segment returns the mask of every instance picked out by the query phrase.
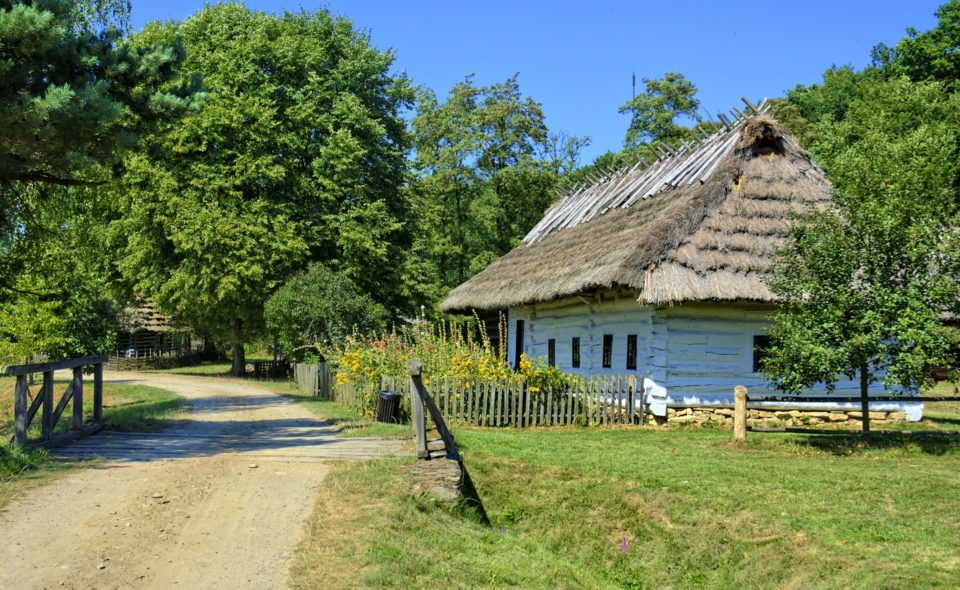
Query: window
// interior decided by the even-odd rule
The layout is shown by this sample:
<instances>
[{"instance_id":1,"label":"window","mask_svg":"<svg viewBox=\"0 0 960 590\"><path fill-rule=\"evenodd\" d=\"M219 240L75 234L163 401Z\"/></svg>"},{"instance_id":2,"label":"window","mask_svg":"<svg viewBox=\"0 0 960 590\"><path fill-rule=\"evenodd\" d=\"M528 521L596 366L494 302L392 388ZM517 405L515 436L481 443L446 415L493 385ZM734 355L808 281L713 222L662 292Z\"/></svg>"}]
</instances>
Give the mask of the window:
<instances>
[{"instance_id":1,"label":"window","mask_svg":"<svg viewBox=\"0 0 960 590\"><path fill-rule=\"evenodd\" d=\"M614 335L606 334L603 337L602 364L603 368L612 368L612 358L613 336Z\"/></svg>"},{"instance_id":2,"label":"window","mask_svg":"<svg viewBox=\"0 0 960 590\"><path fill-rule=\"evenodd\" d=\"M524 320L517 320L516 325L515 357L514 362L514 369L519 371L521 357L524 345Z\"/></svg>"},{"instance_id":3,"label":"window","mask_svg":"<svg viewBox=\"0 0 960 590\"><path fill-rule=\"evenodd\" d=\"M768 349L771 341L770 336L764 335L755 335L753 338L753 372L759 372L761 369L761 365L768 353Z\"/></svg>"},{"instance_id":4,"label":"window","mask_svg":"<svg viewBox=\"0 0 960 590\"><path fill-rule=\"evenodd\" d=\"M573 337L571 344L571 364L572 368L580 368L580 337Z\"/></svg>"},{"instance_id":5,"label":"window","mask_svg":"<svg viewBox=\"0 0 960 590\"><path fill-rule=\"evenodd\" d=\"M637 335L628 335L627 338L626 365L626 369L631 370L637 370Z\"/></svg>"},{"instance_id":6,"label":"window","mask_svg":"<svg viewBox=\"0 0 960 590\"><path fill-rule=\"evenodd\" d=\"M556 366L556 340L552 338L548 340L548 362L550 366Z\"/></svg>"}]
</instances>

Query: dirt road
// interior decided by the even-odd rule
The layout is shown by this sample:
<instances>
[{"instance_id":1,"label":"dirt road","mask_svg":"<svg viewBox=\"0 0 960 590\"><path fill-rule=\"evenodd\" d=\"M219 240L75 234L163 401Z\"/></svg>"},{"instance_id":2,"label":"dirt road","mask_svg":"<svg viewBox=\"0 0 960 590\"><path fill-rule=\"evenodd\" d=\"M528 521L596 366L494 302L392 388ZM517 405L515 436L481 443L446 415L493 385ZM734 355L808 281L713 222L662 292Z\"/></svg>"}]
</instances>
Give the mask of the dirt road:
<instances>
[{"instance_id":1,"label":"dirt road","mask_svg":"<svg viewBox=\"0 0 960 590\"><path fill-rule=\"evenodd\" d=\"M172 390L190 399L192 407L182 424L160 433L100 433L57 451L62 456L104 456L108 461L40 488L12 502L0 516L0 588L284 588L289 560L311 506L316 486L327 473L329 460L366 458L400 451L400 441L337 438L332 427L317 420L305 409L260 387L223 380L173 375L116 373L105 376Z\"/></svg>"}]
</instances>

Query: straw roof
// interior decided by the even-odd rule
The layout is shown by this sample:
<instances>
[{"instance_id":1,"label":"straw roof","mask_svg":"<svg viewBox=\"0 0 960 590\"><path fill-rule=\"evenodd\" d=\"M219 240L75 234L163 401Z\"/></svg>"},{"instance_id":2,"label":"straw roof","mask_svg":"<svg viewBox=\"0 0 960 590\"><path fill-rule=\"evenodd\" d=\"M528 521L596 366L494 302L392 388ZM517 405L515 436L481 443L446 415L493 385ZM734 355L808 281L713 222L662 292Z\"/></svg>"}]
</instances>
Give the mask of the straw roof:
<instances>
[{"instance_id":1,"label":"straw roof","mask_svg":"<svg viewBox=\"0 0 960 590\"><path fill-rule=\"evenodd\" d=\"M145 331L162 333L180 331L183 327L175 326L169 317L160 313L151 301L138 301L133 305L129 305L119 314L118 323L118 328L122 331L131 333Z\"/></svg>"},{"instance_id":2,"label":"straw roof","mask_svg":"<svg viewBox=\"0 0 960 590\"><path fill-rule=\"evenodd\" d=\"M699 144L643 169L622 170L555 203L522 244L452 291L440 307L445 311L494 310L547 301L603 289L624 288L638 290L640 303L663 304L691 301L775 301L764 281L776 249L783 243L794 213L830 204L830 185L806 153L767 116L759 115L730 124Z\"/></svg>"}]
</instances>

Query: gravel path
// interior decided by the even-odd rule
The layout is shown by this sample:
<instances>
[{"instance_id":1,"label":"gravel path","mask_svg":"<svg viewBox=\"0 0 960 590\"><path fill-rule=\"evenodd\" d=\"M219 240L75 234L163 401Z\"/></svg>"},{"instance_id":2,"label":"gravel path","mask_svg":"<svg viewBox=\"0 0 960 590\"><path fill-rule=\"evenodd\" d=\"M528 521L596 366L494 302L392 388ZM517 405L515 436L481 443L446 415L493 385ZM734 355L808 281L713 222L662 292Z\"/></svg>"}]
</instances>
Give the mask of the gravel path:
<instances>
[{"instance_id":1,"label":"gravel path","mask_svg":"<svg viewBox=\"0 0 960 590\"><path fill-rule=\"evenodd\" d=\"M159 433L100 433L55 451L65 457L103 456L108 461L34 490L10 503L0 517L0 588L284 588L287 566L311 506L316 486L327 473L329 460L358 459L401 452L401 441L338 438L331 425L318 421L308 410L260 387L226 380L165 374L107 373L105 379L131 381L174 391L191 400L191 410L180 425Z\"/></svg>"}]
</instances>

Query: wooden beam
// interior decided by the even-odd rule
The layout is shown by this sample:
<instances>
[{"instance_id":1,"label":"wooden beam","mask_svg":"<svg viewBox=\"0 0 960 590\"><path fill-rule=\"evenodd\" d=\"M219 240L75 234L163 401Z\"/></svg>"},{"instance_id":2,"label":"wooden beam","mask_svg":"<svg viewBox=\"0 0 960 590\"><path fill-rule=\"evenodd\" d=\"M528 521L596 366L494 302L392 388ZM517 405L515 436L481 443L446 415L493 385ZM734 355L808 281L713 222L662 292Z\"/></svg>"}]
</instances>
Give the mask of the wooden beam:
<instances>
[{"instance_id":1,"label":"wooden beam","mask_svg":"<svg viewBox=\"0 0 960 590\"><path fill-rule=\"evenodd\" d=\"M65 369L70 369L90 365L101 364L107 361L107 356L90 356L74 359L69 359L45 363L39 363L9 366L3 368L0 374L9 375L26 375L32 373L40 373Z\"/></svg>"},{"instance_id":2,"label":"wooden beam","mask_svg":"<svg viewBox=\"0 0 960 590\"><path fill-rule=\"evenodd\" d=\"M15 415L15 441L17 445L22 446L26 444L27 438L27 415L28 409L27 405L28 393L27 378L26 374L21 374L17 376L15 387L14 413Z\"/></svg>"},{"instance_id":3,"label":"wooden beam","mask_svg":"<svg viewBox=\"0 0 960 590\"><path fill-rule=\"evenodd\" d=\"M748 108L756 115L762 114L761 113L760 109L755 105L746 97L742 97L741 99Z\"/></svg>"},{"instance_id":4,"label":"wooden beam","mask_svg":"<svg viewBox=\"0 0 960 590\"><path fill-rule=\"evenodd\" d=\"M54 375L53 371L43 372L42 398L43 396L42 431L42 440L48 440L52 437L53 427L54 393L53 389L54 385Z\"/></svg>"},{"instance_id":5,"label":"wooden beam","mask_svg":"<svg viewBox=\"0 0 960 590\"><path fill-rule=\"evenodd\" d=\"M83 428L83 368L79 366L73 369L73 387L74 391L73 400L72 425L72 429L78 430Z\"/></svg>"},{"instance_id":6,"label":"wooden beam","mask_svg":"<svg viewBox=\"0 0 960 590\"><path fill-rule=\"evenodd\" d=\"M73 382L68 386L59 402L54 410L52 421L54 425L58 422L67 404L73 398Z\"/></svg>"},{"instance_id":7,"label":"wooden beam","mask_svg":"<svg viewBox=\"0 0 960 590\"><path fill-rule=\"evenodd\" d=\"M93 419L94 423L102 421L103 400L103 364L96 364L94 367L94 398ZM318 385L319 387L319 374L317 376ZM318 367L318 374L320 369Z\"/></svg>"}]
</instances>

